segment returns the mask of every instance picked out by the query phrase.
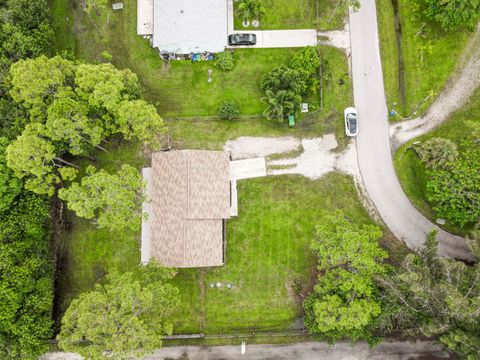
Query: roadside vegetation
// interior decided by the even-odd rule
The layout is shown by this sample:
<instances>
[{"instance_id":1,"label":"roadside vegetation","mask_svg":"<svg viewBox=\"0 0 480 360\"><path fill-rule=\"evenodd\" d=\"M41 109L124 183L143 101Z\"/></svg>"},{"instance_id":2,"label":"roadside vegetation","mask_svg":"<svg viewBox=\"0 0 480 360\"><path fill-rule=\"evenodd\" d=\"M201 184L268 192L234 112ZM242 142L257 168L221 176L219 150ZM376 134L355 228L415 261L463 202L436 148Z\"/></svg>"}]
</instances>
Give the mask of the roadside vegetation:
<instances>
[{"instance_id":1,"label":"roadside vegetation","mask_svg":"<svg viewBox=\"0 0 480 360\"><path fill-rule=\"evenodd\" d=\"M480 219L480 180L478 176L478 170L480 166L478 152L478 129L480 120L480 97L477 91L471 98L467 105L462 109L453 114L449 120L431 132L406 144L397 150L394 162L402 187L413 203L426 217L431 219L442 218L446 219L445 229L461 235L467 235ZM425 144L434 139L444 139L449 141L451 145L442 141L431 149L425 149ZM436 166L435 162L442 162ZM412 142L421 142L416 145Z\"/></svg>"},{"instance_id":2,"label":"roadside vegetation","mask_svg":"<svg viewBox=\"0 0 480 360\"><path fill-rule=\"evenodd\" d=\"M421 115L428 107L445 86L449 78L454 72L468 41L472 35L470 28L462 27L455 30L445 28L431 17L427 15L427 2L423 0L410 1L406 0L377 0L377 7L380 43L384 80L388 109L396 111L399 115L390 118L394 121Z\"/></svg>"}]
</instances>

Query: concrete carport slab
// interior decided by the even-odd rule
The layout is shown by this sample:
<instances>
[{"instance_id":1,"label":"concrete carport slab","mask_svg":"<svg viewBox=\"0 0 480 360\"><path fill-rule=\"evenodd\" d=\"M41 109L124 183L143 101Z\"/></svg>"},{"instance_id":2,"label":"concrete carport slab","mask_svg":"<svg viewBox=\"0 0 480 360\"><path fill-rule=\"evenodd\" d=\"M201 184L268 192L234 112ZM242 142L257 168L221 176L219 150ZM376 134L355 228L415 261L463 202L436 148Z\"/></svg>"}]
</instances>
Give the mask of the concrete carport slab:
<instances>
[{"instance_id":1,"label":"concrete carport slab","mask_svg":"<svg viewBox=\"0 0 480 360\"><path fill-rule=\"evenodd\" d=\"M266 170L266 164L264 156L259 158L248 159L240 160L230 161L230 179L233 180L247 179L249 178L262 177L267 175Z\"/></svg>"}]
</instances>

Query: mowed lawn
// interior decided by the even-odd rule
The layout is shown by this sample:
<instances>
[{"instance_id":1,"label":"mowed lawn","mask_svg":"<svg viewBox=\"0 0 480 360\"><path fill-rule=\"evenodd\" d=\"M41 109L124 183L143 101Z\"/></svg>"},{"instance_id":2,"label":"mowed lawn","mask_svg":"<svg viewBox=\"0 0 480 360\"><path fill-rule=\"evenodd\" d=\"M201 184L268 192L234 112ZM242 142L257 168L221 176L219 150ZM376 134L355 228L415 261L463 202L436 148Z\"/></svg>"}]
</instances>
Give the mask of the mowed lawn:
<instances>
[{"instance_id":1,"label":"mowed lawn","mask_svg":"<svg viewBox=\"0 0 480 360\"><path fill-rule=\"evenodd\" d=\"M260 26L256 28L251 25L246 28L242 26L242 18L240 14L236 14L234 21L235 30L278 30L301 29L309 29L316 28L320 30L330 30L343 28L346 20L347 12L347 8L344 1L340 2L337 0L263 0L262 4L266 11L264 17L260 19ZM238 8L239 2L234 2L235 9ZM317 19L316 3L318 3L318 17Z\"/></svg>"},{"instance_id":2,"label":"mowed lawn","mask_svg":"<svg viewBox=\"0 0 480 360\"><path fill-rule=\"evenodd\" d=\"M172 282L181 290L181 305L174 319L176 333L218 333L288 329L300 312L299 298L291 286L298 283L303 295L307 292L315 278L315 261L308 245L314 235L316 224L320 224L324 215L341 208L352 221L363 223L370 222L368 216L358 200L352 179L344 175L333 173L317 181L312 181L300 176L282 176L240 181L238 185L239 197L239 217L227 221L227 242L226 263L224 267L201 269L181 269ZM95 283L103 280L106 273L115 269L123 272L135 269L140 263L140 233L128 231L113 232L96 228L89 222L68 213L68 223L62 237L62 252L60 274L57 290L60 312L65 311L70 301L81 293L92 289ZM99 154L94 164L101 166L108 164L107 169L112 169L116 161L125 161L137 166L143 163L141 151L130 152L131 144L115 145L115 150L108 154ZM233 283L233 288L210 288L209 283Z\"/></svg>"},{"instance_id":3,"label":"mowed lawn","mask_svg":"<svg viewBox=\"0 0 480 360\"><path fill-rule=\"evenodd\" d=\"M433 95L419 107L417 116L424 112L442 90L450 76L455 72L457 64L468 41L472 35L468 30L462 30L447 32L443 31L438 25L424 18L422 14L423 8L415 10L416 2L408 0L398 0L399 13L402 32L401 43L404 66L405 95L400 92L399 75L399 54L397 47L393 4L391 0L377 0L377 7L381 55L388 109L394 108L404 117L411 115L413 109L418 105L428 96Z\"/></svg>"},{"instance_id":4,"label":"mowed lawn","mask_svg":"<svg viewBox=\"0 0 480 360\"><path fill-rule=\"evenodd\" d=\"M216 69L211 62L172 61L164 63L156 50L152 49L149 42L136 34L136 1L125 2L123 11L115 12L109 8L102 9L100 17L93 13L92 17L97 27L98 32L79 5L75 8L68 2L61 0L51 0L56 36L56 46L59 51L70 51L82 59L93 62L105 61L101 54L105 51L111 54L113 64L121 68L128 68L137 74L145 90L145 97L155 104L161 116L168 118L183 117L200 117L217 115L219 106L226 101L234 101L238 104L241 116L261 115L266 106L261 100L264 95L259 87L262 77L274 67L286 63L298 49L236 49L234 54L235 58L234 70L226 72ZM343 77L346 85L335 87L325 85L323 108L316 116L317 121L323 121L335 112L340 120L343 107L348 106L352 99L348 76L347 60L342 51L325 47L321 47L322 58L329 62L334 83ZM320 104L318 90L306 99L309 103L312 110L318 109ZM213 71L211 83L207 82L209 69ZM299 16L295 20L302 21L303 17Z\"/></svg>"},{"instance_id":5,"label":"mowed lawn","mask_svg":"<svg viewBox=\"0 0 480 360\"><path fill-rule=\"evenodd\" d=\"M436 219L434 211L426 199L426 187L429 177L427 173L427 169L413 150L408 149L413 141L424 141L433 137L439 137L449 139L456 143L461 150L461 143L469 128L464 125L467 120L480 121L480 92L477 91L475 95L473 95L468 104L451 116L449 120L442 125L431 132L408 143L397 150L394 159L394 164L402 186L404 190L414 205L428 218L434 220ZM472 229L474 224L467 225L461 228L447 222L445 229L460 235L468 235Z\"/></svg>"}]
</instances>

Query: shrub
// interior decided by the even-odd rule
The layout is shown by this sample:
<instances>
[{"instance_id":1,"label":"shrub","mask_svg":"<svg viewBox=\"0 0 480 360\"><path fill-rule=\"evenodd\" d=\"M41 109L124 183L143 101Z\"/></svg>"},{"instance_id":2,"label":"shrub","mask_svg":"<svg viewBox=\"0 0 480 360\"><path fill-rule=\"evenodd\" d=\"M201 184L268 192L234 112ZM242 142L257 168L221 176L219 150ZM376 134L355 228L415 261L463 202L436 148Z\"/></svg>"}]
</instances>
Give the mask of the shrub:
<instances>
[{"instance_id":1,"label":"shrub","mask_svg":"<svg viewBox=\"0 0 480 360\"><path fill-rule=\"evenodd\" d=\"M425 164L428 167L433 169L444 168L456 161L458 157L457 145L450 140L441 138L431 138L426 141L420 145L417 151L421 159Z\"/></svg>"},{"instance_id":2,"label":"shrub","mask_svg":"<svg viewBox=\"0 0 480 360\"><path fill-rule=\"evenodd\" d=\"M430 19L437 22L445 31L451 31L460 28L466 28L473 30L479 17L480 11L480 0L471 0L467 1L463 0L450 0L446 1L432 0L424 0L426 7L424 14Z\"/></svg>"},{"instance_id":3,"label":"shrub","mask_svg":"<svg viewBox=\"0 0 480 360\"><path fill-rule=\"evenodd\" d=\"M226 71L232 70L234 67L234 57L232 52L225 51L225 52L218 53L215 55L214 62L214 66L219 69Z\"/></svg>"},{"instance_id":4,"label":"shrub","mask_svg":"<svg viewBox=\"0 0 480 360\"><path fill-rule=\"evenodd\" d=\"M318 69L320 65L320 60L317 52L314 47L307 47L295 53L289 63L289 67L295 70L300 71L305 71L310 75L308 76L313 76L317 74Z\"/></svg>"},{"instance_id":5,"label":"shrub","mask_svg":"<svg viewBox=\"0 0 480 360\"><path fill-rule=\"evenodd\" d=\"M236 118L239 114L239 110L237 105L235 102L227 101L223 103L222 103L218 111L219 116L223 119L227 119L230 120Z\"/></svg>"},{"instance_id":6,"label":"shrub","mask_svg":"<svg viewBox=\"0 0 480 360\"><path fill-rule=\"evenodd\" d=\"M307 83L309 76L307 72L302 70L291 69L285 65L275 66L269 73L264 75L261 83L261 87L264 92L270 89L273 93L277 93L280 90L290 91L297 95L304 95L308 89L308 85Z\"/></svg>"}]
</instances>

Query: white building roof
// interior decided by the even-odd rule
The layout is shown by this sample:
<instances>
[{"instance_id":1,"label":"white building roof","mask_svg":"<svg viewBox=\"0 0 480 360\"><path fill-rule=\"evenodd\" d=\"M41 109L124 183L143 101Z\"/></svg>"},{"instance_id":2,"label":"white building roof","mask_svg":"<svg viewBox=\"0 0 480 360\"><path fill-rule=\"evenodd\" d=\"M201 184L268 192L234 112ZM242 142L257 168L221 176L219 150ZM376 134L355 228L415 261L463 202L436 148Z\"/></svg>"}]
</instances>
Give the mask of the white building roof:
<instances>
[{"instance_id":1,"label":"white building roof","mask_svg":"<svg viewBox=\"0 0 480 360\"><path fill-rule=\"evenodd\" d=\"M164 51L184 53L209 51L210 52L222 52L227 44L227 0L154 0L154 6L153 47L158 47L160 51Z\"/></svg>"}]
</instances>

